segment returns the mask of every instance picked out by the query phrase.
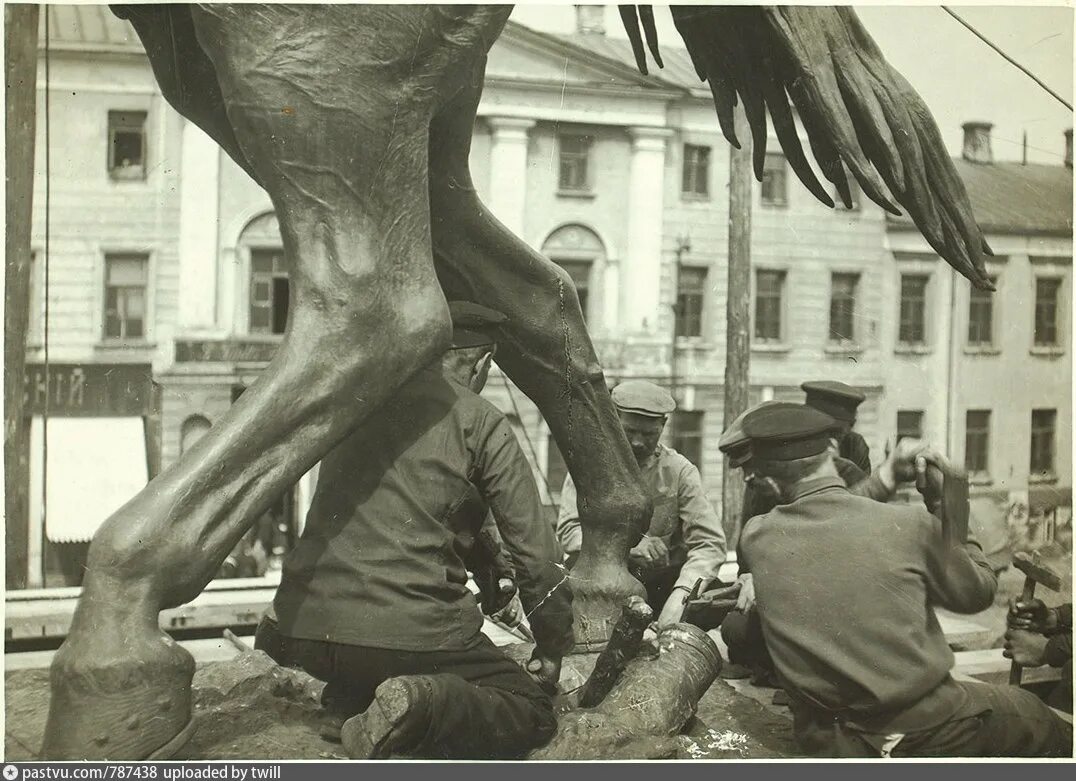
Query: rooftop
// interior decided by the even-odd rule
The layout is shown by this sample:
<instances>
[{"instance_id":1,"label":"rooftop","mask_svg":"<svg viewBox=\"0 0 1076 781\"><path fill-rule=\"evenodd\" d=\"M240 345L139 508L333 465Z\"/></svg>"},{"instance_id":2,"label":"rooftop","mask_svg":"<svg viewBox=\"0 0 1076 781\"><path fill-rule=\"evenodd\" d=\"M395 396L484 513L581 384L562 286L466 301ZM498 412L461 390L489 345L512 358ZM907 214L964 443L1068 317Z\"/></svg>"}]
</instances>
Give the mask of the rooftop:
<instances>
[{"instance_id":1,"label":"rooftop","mask_svg":"<svg viewBox=\"0 0 1076 781\"><path fill-rule=\"evenodd\" d=\"M1009 162L973 163L957 157L954 161L957 170L967 188L976 217L984 232L999 234L1025 234L1071 236L1073 225L1073 171L1067 167ZM896 227L913 228L910 218L903 217L889 217L890 224Z\"/></svg>"}]
</instances>

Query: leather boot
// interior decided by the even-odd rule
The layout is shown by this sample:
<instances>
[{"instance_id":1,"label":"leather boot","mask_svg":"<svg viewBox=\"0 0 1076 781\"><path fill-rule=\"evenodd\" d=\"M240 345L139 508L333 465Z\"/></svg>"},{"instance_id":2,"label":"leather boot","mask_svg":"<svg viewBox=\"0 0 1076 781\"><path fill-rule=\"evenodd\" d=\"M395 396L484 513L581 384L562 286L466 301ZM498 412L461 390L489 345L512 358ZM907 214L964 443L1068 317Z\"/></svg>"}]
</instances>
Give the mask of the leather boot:
<instances>
[{"instance_id":1,"label":"leather boot","mask_svg":"<svg viewBox=\"0 0 1076 781\"><path fill-rule=\"evenodd\" d=\"M426 676L402 676L385 680L376 690L374 700L365 712L349 719L342 725L340 737L346 754L353 759L375 759L408 754L415 750L430 727L432 683Z\"/></svg>"}]
</instances>

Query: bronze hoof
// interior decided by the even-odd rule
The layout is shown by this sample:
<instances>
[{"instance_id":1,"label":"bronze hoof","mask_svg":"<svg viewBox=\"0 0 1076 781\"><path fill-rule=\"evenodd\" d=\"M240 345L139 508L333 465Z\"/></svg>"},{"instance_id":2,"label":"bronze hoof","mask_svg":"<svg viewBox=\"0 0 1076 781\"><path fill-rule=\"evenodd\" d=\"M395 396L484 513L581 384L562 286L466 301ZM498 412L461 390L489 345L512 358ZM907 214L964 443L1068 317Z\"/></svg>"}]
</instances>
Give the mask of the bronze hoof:
<instances>
[{"instance_id":1,"label":"bronze hoof","mask_svg":"<svg viewBox=\"0 0 1076 781\"><path fill-rule=\"evenodd\" d=\"M191 694L194 660L188 652L162 632L139 643L131 638L119 638L118 648L92 649L61 648L52 664L49 714L41 756L49 760L130 760L163 759L174 755L187 741L193 731Z\"/></svg>"}]
</instances>

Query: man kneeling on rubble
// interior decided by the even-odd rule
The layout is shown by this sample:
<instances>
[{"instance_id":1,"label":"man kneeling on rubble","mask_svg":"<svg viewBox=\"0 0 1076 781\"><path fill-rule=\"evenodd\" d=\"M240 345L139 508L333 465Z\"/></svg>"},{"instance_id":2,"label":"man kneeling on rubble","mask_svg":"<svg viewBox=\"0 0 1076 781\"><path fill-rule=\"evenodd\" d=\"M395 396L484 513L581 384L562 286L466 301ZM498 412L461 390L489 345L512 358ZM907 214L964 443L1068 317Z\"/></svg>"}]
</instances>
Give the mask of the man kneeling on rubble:
<instances>
[{"instance_id":1,"label":"man kneeling on rubble","mask_svg":"<svg viewBox=\"0 0 1076 781\"><path fill-rule=\"evenodd\" d=\"M571 595L559 564L560 555L529 467L506 417L478 395L488 376L500 314L473 304L453 302L453 348L438 362L419 373L323 461L316 491L301 539L285 561L273 613L260 626L256 645L282 665L298 666L327 683L322 698L327 709L348 719L340 730L344 748L351 758L413 757L487 759L516 758L548 741L557 727L551 697L559 678L561 657L573 645ZM521 599L537 644L526 671L509 659L481 632L482 617L470 589L459 538L478 531L489 508L514 566Z\"/></svg>"},{"instance_id":2,"label":"man kneeling on rubble","mask_svg":"<svg viewBox=\"0 0 1076 781\"><path fill-rule=\"evenodd\" d=\"M741 549L753 575L755 595L766 643L791 702L796 738L806 753L827 757L930 756L1070 756L1072 729L1031 693L1016 687L959 682L949 674L955 660L933 610L936 605L960 613L974 613L991 606L998 583L977 542L947 542L939 519L920 506L882 504L850 493L834 468L833 419L809 406L762 408L744 418L744 430L751 443L751 459L743 465L746 480L777 498L775 508L750 520L742 532Z\"/></svg>"}]
</instances>

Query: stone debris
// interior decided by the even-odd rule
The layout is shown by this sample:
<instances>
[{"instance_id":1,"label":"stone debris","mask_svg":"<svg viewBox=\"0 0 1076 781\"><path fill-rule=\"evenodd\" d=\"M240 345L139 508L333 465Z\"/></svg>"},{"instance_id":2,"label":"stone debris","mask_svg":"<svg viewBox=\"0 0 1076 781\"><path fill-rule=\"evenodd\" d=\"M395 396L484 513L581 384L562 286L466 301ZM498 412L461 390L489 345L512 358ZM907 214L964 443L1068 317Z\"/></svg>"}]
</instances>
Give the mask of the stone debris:
<instances>
[{"instance_id":1,"label":"stone debris","mask_svg":"<svg viewBox=\"0 0 1076 781\"><path fill-rule=\"evenodd\" d=\"M712 729L708 729L701 743L688 736L681 736L681 745L686 754L693 759L718 758L713 754L720 751L723 758L727 758L727 753L734 752L745 758L749 755L749 740L747 735L729 730L718 732Z\"/></svg>"}]
</instances>

